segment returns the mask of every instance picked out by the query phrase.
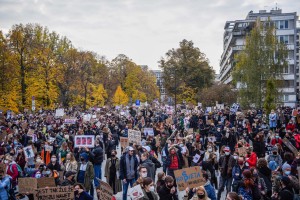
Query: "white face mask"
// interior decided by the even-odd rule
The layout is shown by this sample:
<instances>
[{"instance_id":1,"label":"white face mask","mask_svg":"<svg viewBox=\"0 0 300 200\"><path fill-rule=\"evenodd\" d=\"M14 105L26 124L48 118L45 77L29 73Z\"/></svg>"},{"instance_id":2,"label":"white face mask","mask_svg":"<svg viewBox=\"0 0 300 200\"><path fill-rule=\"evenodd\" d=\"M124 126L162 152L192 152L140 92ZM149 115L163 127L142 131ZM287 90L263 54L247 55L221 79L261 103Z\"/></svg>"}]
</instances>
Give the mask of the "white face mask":
<instances>
[{"instance_id":1,"label":"white face mask","mask_svg":"<svg viewBox=\"0 0 300 200\"><path fill-rule=\"evenodd\" d=\"M41 174L40 173L36 173L38 174L35 174L35 178L41 178Z\"/></svg>"},{"instance_id":2,"label":"white face mask","mask_svg":"<svg viewBox=\"0 0 300 200\"><path fill-rule=\"evenodd\" d=\"M229 152L225 152L225 155L229 155L231 153Z\"/></svg>"},{"instance_id":3,"label":"white face mask","mask_svg":"<svg viewBox=\"0 0 300 200\"><path fill-rule=\"evenodd\" d=\"M208 151L211 152L212 152L212 148L208 148Z\"/></svg>"},{"instance_id":4,"label":"white face mask","mask_svg":"<svg viewBox=\"0 0 300 200\"><path fill-rule=\"evenodd\" d=\"M234 156L235 161L238 157L239 156Z\"/></svg>"},{"instance_id":5,"label":"white face mask","mask_svg":"<svg viewBox=\"0 0 300 200\"><path fill-rule=\"evenodd\" d=\"M56 162L56 158L51 158L52 163L53 162Z\"/></svg>"},{"instance_id":6,"label":"white face mask","mask_svg":"<svg viewBox=\"0 0 300 200\"><path fill-rule=\"evenodd\" d=\"M7 164L8 164L8 160L4 160L4 163Z\"/></svg>"},{"instance_id":7,"label":"white face mask","mask_svg":"<svg viewBox=\"0 0 300 200\"><path fill-rule=\"evenodd\" d=\"M147 177L147 173L141 173L141 177L143 178Z\"/></svg>"},{"instance_id":8,"label":"white face mask","mask_svg":"<svg viewBox=\"0 0 300 200\"><path fill-rule=\"evenodd\" d=\"M149 190L153 192L155 191L155 190L154 186L150 186Z\"/></svg>"},{"instance_id":9,"label":"white face mask","mask_svg":"<svg viewBox=\"0 0 300 200\"><path fill-rule=\"evenodd\" d=\"M36 162L40 163L42 160L41 159L37 159Z\"/></svg>"}]
</instances>

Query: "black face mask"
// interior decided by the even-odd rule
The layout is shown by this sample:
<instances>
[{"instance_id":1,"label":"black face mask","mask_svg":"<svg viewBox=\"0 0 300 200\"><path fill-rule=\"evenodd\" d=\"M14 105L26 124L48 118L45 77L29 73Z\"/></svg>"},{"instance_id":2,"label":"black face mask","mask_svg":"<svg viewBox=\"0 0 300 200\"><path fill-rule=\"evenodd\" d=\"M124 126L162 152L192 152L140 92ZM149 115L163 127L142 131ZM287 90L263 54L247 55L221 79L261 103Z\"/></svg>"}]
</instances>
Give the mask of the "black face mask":
<instances>
[{"instance_id":1,"label":"black face mask","mask_svg":"<svg viewBox=\"0 0 300 200\"><path fill-rule=\"evenodd\" d=\"M10 153L11 157L12 156L16 155L14 153Z\"/></svg>"},{"instance_id":2,"label":"black face mask","mask_svg":"<svg viewBox=\"0 0 300 200\"><path fill-rule=\"evenodd\" d=\"M199 195L201 194L196 195L198 196L198 198L202 199L206 196L203 194Z\"/></svg>"},{"instance_id":3,"label":"black face mask","mask_svg":"<svg viewBox=\"0 0 300 200\"><path fill-rule=\"evenodd\" d=\"M113 155L112 153L111 157L115 157L114 153Z\"/></svg>"},{"instance_id":4,"label":"black face mask","mask_svg":"<svg viewBox=\"0 0 300 200\"><path fill-rule=\"evenodd\" d=\"M74 192L75 196L79 194L79 191L76 191Z\"/></svg>"},{"instance_id":5,"label":"black face mask","mask_svg":"<svg viewBox=\"0 0 300 200\"><path fill-rule=\"evenodd\" d=\"M83 158L80 159L82 163L83 162L86 160Z\"/></svg>"}]
</instances>

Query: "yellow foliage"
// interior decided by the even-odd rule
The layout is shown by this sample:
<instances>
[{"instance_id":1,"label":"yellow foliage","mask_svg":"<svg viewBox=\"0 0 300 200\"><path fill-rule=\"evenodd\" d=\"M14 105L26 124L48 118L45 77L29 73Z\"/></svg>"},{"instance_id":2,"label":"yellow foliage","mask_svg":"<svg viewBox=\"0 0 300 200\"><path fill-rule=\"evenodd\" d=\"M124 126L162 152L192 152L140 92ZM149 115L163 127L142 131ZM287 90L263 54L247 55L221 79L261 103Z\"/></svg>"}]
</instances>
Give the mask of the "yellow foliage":
<instances>
[{"instance_id":1,"label":"yellow foliage","mask_svg":"<svg viewBox=\"0 0 300 200\"><path fill-rule=\"evenodd\" d=\"M92 105L90 106L104 106L106 100L108 96L106 90L104 88L103 84L100 84L97 86L92 85L91 88L92 86L91 102Z\"/></svg>"},{"instance_id":2,"label":"yellow foliage","mask_svg":"<svg viewBox=\"0 0 300 200\"><path fill-rule=\"evenodd\" d=\"M128 104L128 100L129 100L127 95L122 89L120 85L117 88L113 98L113 101L114 105L124 105Z\"/></svg>"},{"instance_id":3,"label":"yellow foliage","mask_svg":"<svg viewBox=\"0 0 300 200\"><path fill-rule=\"evenodd\" d=\"M143 92L141 92L137 90L136 89L133 93L132 98L135 102L135 100L140 100L142 102L146 102L147 101L147 97L145 93Z\"/></svg>"},{"instance_id":4,"label":"yellow foliage","mask_svg":"<svg viewBox=\"0 0 300 200\"><path fill-rule=\"evenodd\" d=\"M7 111L7 110L11 110L17 113L19 112L18 105L19 96L17 91L15 90L11 90L7 92L5 94L1 92L0 95L1 96L0 101L0 110Z\"/></svg>"}]
</instances>

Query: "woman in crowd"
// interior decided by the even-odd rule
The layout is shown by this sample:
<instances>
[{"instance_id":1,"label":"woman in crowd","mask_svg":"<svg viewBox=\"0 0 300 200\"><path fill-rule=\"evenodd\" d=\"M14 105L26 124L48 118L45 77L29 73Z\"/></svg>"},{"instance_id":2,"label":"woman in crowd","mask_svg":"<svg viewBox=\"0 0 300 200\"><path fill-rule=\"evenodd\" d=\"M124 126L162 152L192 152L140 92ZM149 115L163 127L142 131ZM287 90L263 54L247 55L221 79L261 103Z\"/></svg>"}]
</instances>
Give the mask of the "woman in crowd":
<instances>
[{"instance_id":1,"label":"woman in crowd","mask_svg":"<svg viewBox=\"0 0 300 200\"><path fill-rule=\"evenodd\" d=\"M120 181L119 177L120 163L119 159L117 156L117 152L116 150L112 150L111 153L111 157L107 159L105 166L105 172L104 177L105 175L108 184L112 187L114 195L115 194L119 192L122 191L121 181Z\"/></svg>"},{"instance_id":2,"label":"woman in crowd","mask_svg":"<svg viewBox=\"0 0 300 200\"><path fill-rule=\"evenodd\" d=\"M74 185L74 192L75 200L93 200L94 198L86 192L84 186L82 184L78 183Z\"/></svg>"},{"instance_id":3,"label":"woman in crowd","mask_svg":"<svg viewBox=\"0 0 300 200\"><path fill-rule=\"evenodd\" d=\"M152 179L148 177L144 178L143 179L142 186L142 190L144 194L144 197L140 199L142 200L158 200L159 198L157 194L155 192L155 187Z\"/></svg>"}]
</instances>

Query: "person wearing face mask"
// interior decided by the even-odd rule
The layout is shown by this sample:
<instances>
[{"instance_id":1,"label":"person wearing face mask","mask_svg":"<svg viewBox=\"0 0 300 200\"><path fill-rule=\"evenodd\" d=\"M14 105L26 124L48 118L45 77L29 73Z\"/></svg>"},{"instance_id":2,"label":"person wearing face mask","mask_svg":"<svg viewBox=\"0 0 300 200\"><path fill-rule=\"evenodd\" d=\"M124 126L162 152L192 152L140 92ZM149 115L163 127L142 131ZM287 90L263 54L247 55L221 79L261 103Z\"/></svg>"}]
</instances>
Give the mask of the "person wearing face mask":
<instances>
[{"instance_id":1,"label":"person wearing face mask","mask_svg":"<svg viewBox=\"0 0 300 200\"><path fill-rule=\"evenodd\" d=\"M155 189L154 184L152 179L148 177L144 177L146 178L143 178L143 180L141 184L143 193L144 193L144 197L143 197L139 200L157 200L159 199L157 194L155 193Z\"/></svg>"},{"instance_id":2,"label":"person wearing face mask","mask_svg":"<svg viewBox=\"0 0 300 200\"><path fill-rule=\"evenodd\" d=\"M94 169L95 177L94 181L95 187L98 187L99 183L99 182L96 178L102 179L102 170L103 154L103 150L100 144L99 140L96 140L95 143L95 147L92 151L93 159Z\"/></svg>"},{"instance_id":3,"label":"person wearing face mask","mask_svg":"<svg viewBox=\"0 0 300 200\"><path fill-rule=\"evenodd\" d=\"M275 130L276 129L277 121L277 114L273 111L275 110L271 110L271 113L269 115L269 126L271 130Z\"/></svg>"},{"instance_id":4,"label":"person wearing face mask","mask_svg":"<svg viewBox=\"0 0 300 200\"><path fill-rule=\"evenodd\" d=\"M122 187L120 179L118 177L120 176L118 176L120 168L120 162L118 157L117 156L117 152L116 150L112 150L111 154L111 158L108 158L106 161L105 168L105 172L104 176L106 177L107 183L111 186L113 190L113 194L115 194L121 191L122 191Z\"/></svg>"},{"instance_id":5,"label":"person wearing face mask","mask_svg":"<svg viewBox=\"0 0 300 200\"><path fill-rule=\"evenodd\" d=\"M67 171L65 174L65 178L63 182L62 181L61 186L72 186L74 185L76 181L75 180L75 175L76 173L71 171Z\"/></svg>"},{"instance_id":6,"label":"person wearing face mask","mask_svg":"<svg viewBox=\"0 0 300 200\"><path fill-rule=\"evenodd\" d=\"M93 196L94 189L93 188L94 173L93 164L89 161L89 157L87 153L85 152L84 152L80 154L80 161L78 164L77 173L75 179L77 182L83 184L87 191L90 191L91 196Z\"/></svg>"},{"instance_id":7,"label":"person wearing face mask","mask_svg":"<svg viewBox=\"0 0 300 200\"><path fill-rule=\"evenodd\" d=\"M225 147L224 149L225 155L222 155L219 160L220 179L219 189L218 192L217 199L219 200L221 197L222 192L224 191L225 186L226 184L227 193L231 191L232 175L232 170L236 162L236 161L232 155L230 155L230 149L229 147Z\"/></svg>"},{"instance_id":8,"label":"person wearing face mask","mask_svg":"<svg viewBox=\"0 0 300 200\"><path fill-rule=\"evenodd\" d=\"M272 154L268 156L267 162L268 160L269 168L273 171L277 170L282 166L282 162L283 162L281 157L278 153L278 149L277 146L274 146L272 149Z\"/></svg>"},{"instance_id":9,"label":"person wearing face mask","mask_svg":"<svg viewBox=\"0 0 300 200\"><path fill-rule=\"evenodd\" d=\"M10 176L11 176L12 189L13 188L15 188L17 184L17 179L19 174L17 166L15 161L14 161L12 156L8 155L6 155L5 158L4 163L6 164L7 168L6 174Z\"/></svg>"},{"instance_id":10,"label":"person wearing face mask","mask_svg":"<svg viewBox=\"0 0 300 200\"><path fill-rule=\"evenodd\" d=\"M69 152L66 156L66 158L63 165L61 166L62 170L66 172L68 171L77 172L78 163L77 162L75 158L73 153L71 152Z\"/></svg>"},{"instance_id":11,"label":"person wearing face mask","mask_svg":"<svg viewBox=\"0 0 300 200\"><path fill-rule=\"evenodd\" d=\"M48 168L53 171L61 171L61 167L57 160L57 159L56 155L52 155L51 160L51 162L47 165L47 169Z\"/></svg>"},{"instance_id":12,"label":"person wearing face mask","mask_svg":"<svg viewBox=\"0 0 300 200\"><path fill-rule=\"evenodd\" d=\"M18 148L17 151L18 153L16 159L16 163L20 166L23 171L24 169L26 164L25 155L22 149L20 148Z\"/></svg>"},{"instance_id":13,"label":"person wearing face mask","mask_svg":"<svg viewBox=\"0 0 300 200\"><path fill-rule=\"evenodd\" d=\"M154 180L155 176L155 166L153 162L149 159L149 153L147 152L145 152L141 154L141 165L146 167L147 169L147 177L153 178L151 179Z\"/></svg>"},{"instance_id":14,"label":"person wearing face mask","mask_svg":"<svg viewBox=\"0 0 300 200\"><path fill-rule=\"evenodd\" d=\"M159 191L164 184L165 186L165 178L166 176L164 172L159 172L157 175L158 179L156 183L156 191Z\"/></svg>"},{"instance_id":15,"label":"person wearing face mask","mask_svg":"<svg viewBox=\"0 0 300 200\"><path fill-rule=\"evenodd\" d=\"M196 192L193 198L193 199L200 200L210 200L210 198L208 196L206 191L204 187L200 186L201 187L196 188Z\"/></svg>"},{"instance_id":16,"label":"person wearing face mask","mask_svg":"<svg viewBox=\"0 0 300 200\"><path fill-rule=\"evenodd\" d=\"M171 176L175 179L174 171L182 168L183 159L182 157L181 150L180 146L178 152L177 150L173 145L169 150L169 154L166 160L167 174Z\"/></svg>"},{"instance_id":17,"label":"person wearing face mask","mask_svg":"<svg viewBox=\"0 0 300 200\"><path fill-rule=\"evenodd\" d=\"M291 172L291 167L286 161L282 166L282 172L283 176L287 176L290 180L290 185L293 189L295 191L298 193L299 189L300 189L299 182L297 177L292 175Z\"/></svg>"},{"instance_id":18,"label":"person wearing face mask","mask_svg":"<svg viewBox=\"0 0 300 200\"><path fill-rule=\"evenodd\" d=\"M1 165L3 166L0 166L0 199L3 200L9 200L7 189L10 185L11 180L9 174L8 176L5 172L5 166L2 165L4 164L0 164Z\"/></svg>"},{"instance_id":19,"label":"person wearing face mask","mask_svg":"<svg viewBox=\"0 0 300 200\"><path fill-rule=\"evenodd\" d=\"M283 145L281 144L283 143L281 137L280 139L279 133L276 133L275 136L276 137L271 140L271 145L273 145L273 146L277 144Z\"/></svg>"},{"instance_id":20,"label":"person wearing face mask","mask_svg":"<svg viewBox=\"0 0 300 200\"><path fill-rule=\"evenodd\" d=\"M238 187L239 183L242 179L242 175L243 171L249 169L249 167L245 165L245 157L243 156L239 156L237 159L237 161L232 170L233 183L232 184L232 191L237 192L238 192Z\"/></svg>"},{"instance_id":21,"label":"person wearing face mask","mask_svg":"<svg viewBox=\"0 0 300 200\"><path fill-rule=\"evenodd\" d=\"M164 185L159 189L158 194L160 199L163 200L179 200L178 197L177 191L175 187L174 186L174 178L171 176L166 176L165 181L165 185Z\"/></svg>"},{"instance_id":22,"label":"person wearing face mask","mask_svg":"<svg viewBox=\"0 0 300 200\"><path fill-rule=\"evenodd\" d=\"M93 200L93 196L89 194L85 191L85 189L83 185L79 183L76 183L74 186L74 194L75 200Z\"/></svg>"},{"instance_id":23,"label":"person wearing face mask","mask_svg":"<svg viewBox=\"0 0 300 200\"><path fill-rule=\"evenodd\" d=\"M135 183L134 182L133 187L137 185L142 185L143 181L143 178L146 178L148 173L147 172L147 168L144 166L140 165L139 168L139 177Z\"/></svg>"},{"instance_id":24,"label":"person wearing face mask","mask_svg":"<svg viewBox=\"0 0 300 200\"><path fill-rule=\"evenodd\" d=\"M261 195L261 196L266 197L268 196L266 196L267 192L267 188L266 183L265 183L263 178L260 177L256 168L251 168L250 170L252 174L255 186L257 186L258 189Z\"/></svg>"}]
</instances>

